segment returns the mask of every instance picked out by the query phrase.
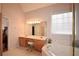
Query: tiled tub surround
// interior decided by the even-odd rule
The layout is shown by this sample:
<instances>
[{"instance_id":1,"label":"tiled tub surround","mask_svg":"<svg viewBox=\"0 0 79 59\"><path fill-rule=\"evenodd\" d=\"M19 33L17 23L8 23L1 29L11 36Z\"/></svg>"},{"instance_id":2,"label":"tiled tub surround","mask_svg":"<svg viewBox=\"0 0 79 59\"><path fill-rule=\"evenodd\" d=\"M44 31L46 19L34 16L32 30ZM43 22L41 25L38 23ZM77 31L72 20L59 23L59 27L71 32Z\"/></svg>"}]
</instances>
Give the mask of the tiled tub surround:
<instances>
[{"instance_id":1,"label":"tiled tub surround","mask_svg":"<svg viewBox=\"0 0 79 59\"><path fill-rule=\"evenodd\" d=\"M42 48L43 50L42 54L45 50L45 53L49 53L46 55L50 55L54 54L56 56L72 56L73 52L72 41L72 35L68 35L62 34L64 35L58 34L60 35L57 34L55 34L51 36L52 42L52 44L50 45L46 45Z\"/></svg>"},{"instance_id":2,"label":"tiled tub surround","mask_svg":"<svg viewBox=\"0 0 79 59\"><path fill-rule=\"evenodd\" d=\"M42 56L71 56L72 54L72 47L70 46L66 46L58 44L49 44L51 45L48 44L46 45L42 48Z\"/></svg>"}]
</instances>

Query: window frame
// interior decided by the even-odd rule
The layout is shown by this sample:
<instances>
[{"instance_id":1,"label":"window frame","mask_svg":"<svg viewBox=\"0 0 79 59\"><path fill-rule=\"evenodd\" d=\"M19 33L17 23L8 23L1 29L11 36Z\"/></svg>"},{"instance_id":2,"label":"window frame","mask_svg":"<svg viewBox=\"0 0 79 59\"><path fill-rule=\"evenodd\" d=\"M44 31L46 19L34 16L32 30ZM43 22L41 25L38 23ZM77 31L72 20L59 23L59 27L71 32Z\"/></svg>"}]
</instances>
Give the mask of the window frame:
<instances>
[{"instance_id":1,"label":"window frame","mask_svg":"<svg viewBox=\"0 0 79 59\"><path fill-rule=\"evenodd\" d=\"M52 34L72 34L72 26L73 24L72 24L73 20L72 20L72 12L62 13L61 14L56 14L51 16L52 19L51 19L51 22L52 24L51 24L51 32ZM58 23L60 23L61 27L63 27L64 25L61 24L65 23L65 25L67 25L67 23L65 21L63 21L63 19L71 19L70 22L69 21L66 21L69 22L68 24L70 23L71 26L69 27L66 26L67 27L66 30L64 29L64 31L62 30L61 29L63 29L63 28L60 28L60 31L57 31L59 28L58 29L56 28L57 27ZM63 17L58 18L57 16L63 15ZM59 21L59 20L57 20L57 19L62 19L62 20L60 20L60 21L62 21L62 22L57 22L57 21ZM56 21L52 21L55 20L55 18L53 18L55 16L56 17ZM66 14L67 16L64 16L64 14ZM57 24L56 26L55 24ZM54 30L53 28L55 28ZM69 30L69 28L71 29ZM53 22L56 22L56 23ZM54 23L54 25L53 24ZM68 30L67 29L68 28ZM70 14L69 13L70 13ZM68 14L69 14L69 15ZM71 14L71 15L70 14ZM71 20L72 20L72 21ZM54 26L55 25L55 26ZM54 26L54 27L53 26ZM64 28L65 28L65 27ZM69 30L69 31L68 30Z\"/></svg>"}]
</instances>

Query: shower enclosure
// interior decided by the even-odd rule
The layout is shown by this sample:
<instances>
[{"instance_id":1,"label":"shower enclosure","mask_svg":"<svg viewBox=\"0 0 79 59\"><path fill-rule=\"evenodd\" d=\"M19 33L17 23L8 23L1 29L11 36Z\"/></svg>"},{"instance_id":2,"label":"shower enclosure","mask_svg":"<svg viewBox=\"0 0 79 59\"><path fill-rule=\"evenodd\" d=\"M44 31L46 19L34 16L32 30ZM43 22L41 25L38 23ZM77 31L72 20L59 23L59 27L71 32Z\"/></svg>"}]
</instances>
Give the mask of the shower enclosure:
<instances>
[{"instance_id":1,"label":"shower enclosure","mask_svg":"<svg viewBox=\"0 0 79 59\"><path fill-rule=\"evenodd\" d=\"M74 6L74 12L73 10L74 16L75 24L74 28L75 26L75 30L74 43L74 51L73 52L75 56L79 56L79 3L75 3Z\"/></svg>"}]
</instances>

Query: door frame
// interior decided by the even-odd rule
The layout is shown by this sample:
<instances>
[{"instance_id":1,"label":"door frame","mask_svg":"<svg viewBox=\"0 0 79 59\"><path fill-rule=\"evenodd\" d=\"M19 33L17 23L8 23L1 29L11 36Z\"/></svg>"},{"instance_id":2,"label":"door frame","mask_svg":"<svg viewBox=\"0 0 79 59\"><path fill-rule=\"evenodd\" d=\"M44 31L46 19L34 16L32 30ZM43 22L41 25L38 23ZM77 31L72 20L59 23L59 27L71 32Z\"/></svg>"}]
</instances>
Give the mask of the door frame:
<instances>
[{"instance_id":1,"label":"door frame","mask_svg":"<svg viewBox=\"0 0 79 59\"><path fill-rule=\"evenodd\" d=\"M2 13L0 13L0 56L2 56Z\"/></svg>"},{"instance_id":2,"label":"door frame","mask_svg":"<svg viewBox=\"0 0 79 59\"><path fill-rule=\"evenodd\" d=\"M1 9L0 14L0 56L2 56L3 49L2 48L2 4L0 4L1 5L0 8Z\"/></svg>"}]
</instances>

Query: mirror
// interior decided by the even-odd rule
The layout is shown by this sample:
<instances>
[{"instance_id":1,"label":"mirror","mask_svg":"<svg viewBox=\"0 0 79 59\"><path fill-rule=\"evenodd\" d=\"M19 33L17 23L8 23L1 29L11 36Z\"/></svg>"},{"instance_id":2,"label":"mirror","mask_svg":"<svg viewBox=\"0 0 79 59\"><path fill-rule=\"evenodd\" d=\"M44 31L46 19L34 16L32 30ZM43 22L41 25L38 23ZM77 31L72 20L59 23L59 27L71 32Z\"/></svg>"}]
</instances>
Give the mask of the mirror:
<instances>
[{"instance_id":1,"label":"mirror","mask_svg":"<svg viewBox=\"0 0 79 59\"><path fill-rule=\"evenodd\" d=\"M32 35L41 36L45 36L46 34L46 26L47 24L44 20L43 22L31 23L31 22L28 24L26 25L28 25L26 29L27 31L28 29L27 33L28 31L27 35Z\"/></svg>"}]
</instances>

